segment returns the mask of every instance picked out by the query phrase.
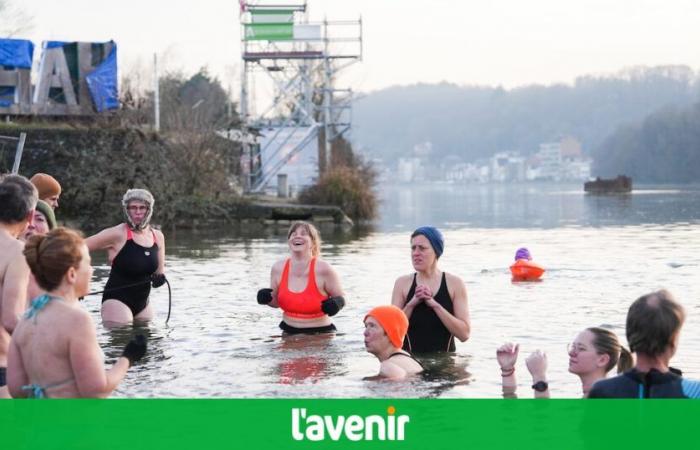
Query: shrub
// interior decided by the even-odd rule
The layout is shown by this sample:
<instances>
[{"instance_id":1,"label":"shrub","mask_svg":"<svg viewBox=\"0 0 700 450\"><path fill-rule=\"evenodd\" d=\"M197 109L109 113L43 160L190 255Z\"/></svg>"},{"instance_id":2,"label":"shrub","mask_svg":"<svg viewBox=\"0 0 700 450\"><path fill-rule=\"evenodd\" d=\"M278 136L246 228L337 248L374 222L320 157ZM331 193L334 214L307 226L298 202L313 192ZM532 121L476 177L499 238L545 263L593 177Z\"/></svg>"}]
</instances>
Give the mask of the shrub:
<instances>
[{"instance_id":1,"label":"shrub","mask_svg":"<svg viewBox=\"0 0 700 450\"><path fill-rule=\"evenodd\" d=\"M377 216L378 203L376 195L373 190L374 180L374 172L364 165L364 172L359 168L353 168L346 166L338 166L328 171L321 176L317 184L303 190L299 195L299 201L303 203L316 204L328 204L338 206L350 217L356 221L371 220Z\"/></svg>"}]
</instances>

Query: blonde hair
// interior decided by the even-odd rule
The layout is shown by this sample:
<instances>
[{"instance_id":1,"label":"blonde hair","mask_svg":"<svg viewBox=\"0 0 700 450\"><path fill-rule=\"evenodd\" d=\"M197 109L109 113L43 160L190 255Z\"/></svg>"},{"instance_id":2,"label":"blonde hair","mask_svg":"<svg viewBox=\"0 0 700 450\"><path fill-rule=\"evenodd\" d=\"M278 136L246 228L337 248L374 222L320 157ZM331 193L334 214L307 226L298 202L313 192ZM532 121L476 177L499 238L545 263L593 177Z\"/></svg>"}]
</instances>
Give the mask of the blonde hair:
<instances>
[{"instance_id":1,"label":"blonde hair","mask_svg":"<svg viewBox=\"0 0 700 450\"><path fill-rule=\"evenodd\" d=\"M308 222L302 221L295 221L290 227L288 232L287 239L289 239L294 232L299 228L303 228L307 232L311 239L312 245L312 256L317 257L320 255L321 241L320 233L315 226Z\"/></svg>"}]
</instances>

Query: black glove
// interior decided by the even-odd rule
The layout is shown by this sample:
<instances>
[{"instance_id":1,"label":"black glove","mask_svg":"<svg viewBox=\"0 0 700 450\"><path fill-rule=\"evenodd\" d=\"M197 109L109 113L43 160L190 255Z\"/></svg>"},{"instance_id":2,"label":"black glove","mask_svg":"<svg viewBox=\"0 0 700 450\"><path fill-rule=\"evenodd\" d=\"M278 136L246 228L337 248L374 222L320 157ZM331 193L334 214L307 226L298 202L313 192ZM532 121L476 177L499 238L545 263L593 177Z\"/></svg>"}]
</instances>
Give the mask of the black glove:
<instances>
[{"instance_id":1,"label":"black glove","mask_svg":"<svg viewBox=\"0 0 700 450\"><path fill-rule=\"evenodd\" d=\"M134 362L138 361L145 355L147 348L146 337L142 334L138 334L128 342L123 351L122 356L126 357L129 361L129 365L132 366Z\"/></svg>"},{"instance_id":2,"label":"black glove","mask_svg":"<svg viewBox=\"0 0 700 450\"><path fill-rule=\"evenodd\" d=\"M257 296L257 302L262 305L265 304L269 304L273 299L273 298L272 294L273 290L269 288L263 288L258 291Z\"/></svg>"},{"instance_id":3,"label":"black glove","mask_svg":"<svg viewBox=\"0 0 700 450\"><path fill-rule=\"evenodd\" d=\"M330 297L322 301L321 306L322 311L329 316L333 316L339 312L345 305L345 300L341 295L336 297Z\"/></svg>"},{"instance_id":4,"label":"black glove","mask_svg":"<svg viewBox=\"0 0 700 450\"><path fill-rule=\"evenodd\" d=\"M153 288L158 288L162 286L166 282L166 278L164 274L162 274L154 273L151 277L151 283Z\"/></svg>"}]
</instances>

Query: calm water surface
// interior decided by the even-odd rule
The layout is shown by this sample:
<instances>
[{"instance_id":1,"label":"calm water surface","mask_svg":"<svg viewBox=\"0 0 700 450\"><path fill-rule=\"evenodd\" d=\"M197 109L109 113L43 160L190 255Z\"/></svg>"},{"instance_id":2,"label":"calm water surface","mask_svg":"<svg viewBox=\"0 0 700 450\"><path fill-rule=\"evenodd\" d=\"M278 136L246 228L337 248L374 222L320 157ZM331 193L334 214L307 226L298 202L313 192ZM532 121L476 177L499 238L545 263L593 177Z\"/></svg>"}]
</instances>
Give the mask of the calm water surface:
<instances>
[{"instance_id":1,"label":"calm water surface","mask_svg":"<svg viewBox=\"0 0 700 450\"><path fill-rule=\"evenodd\" d=\"M201 233L167 233L167 274L173 288L173 314L168 326L164 324L167 308L167 287L155 290L151 298L159 317L146 328L136 327L150 335L149 354L131 370L115 395L123 397L501 397L500 375L494 352L503 341L516 340L522 347L517 369L521 397L531 397L530 380L523 359L537 347L548 352L550 389L556 397L580 397L579 379L567 372L566 345L583 327L605 325L624 337L625 310L637 296L662 287L670 289L686 307L689 315L674 363L692 377L700 378L700 186L642 187L629 196L585 197L579 185L383 186L382 218L373 229L343 234L323 229L323 257L337 269L347 293L348 305L334 321L340 332L334 336L281 338L278 326L281 312L255 303L256 290L269 285L269 270L274 261L287 255L286 227L261 231L235 230ZM411 272L409 236L415 226L430 224L443 228L447 245L439 267L462 277L467 285L473 336L465 343L457 343L456 355L430 357L425 362L430 368L426 375L407 383L366 381L362 378L377 373L378 361L364 351L362 317L374 305L389 303L394 280L399 275ZM536 260L548 269L541 283L511 283L508 267L518 246L528 246ZM133 332L133 327L108 330L98 325L98 335L108 361L114 361ZM97 269L93 289L102 288L109 270L103 259L96 258ZM85 304L99 325L99 299L94 296Z\"/></svg>"}]
</instances>

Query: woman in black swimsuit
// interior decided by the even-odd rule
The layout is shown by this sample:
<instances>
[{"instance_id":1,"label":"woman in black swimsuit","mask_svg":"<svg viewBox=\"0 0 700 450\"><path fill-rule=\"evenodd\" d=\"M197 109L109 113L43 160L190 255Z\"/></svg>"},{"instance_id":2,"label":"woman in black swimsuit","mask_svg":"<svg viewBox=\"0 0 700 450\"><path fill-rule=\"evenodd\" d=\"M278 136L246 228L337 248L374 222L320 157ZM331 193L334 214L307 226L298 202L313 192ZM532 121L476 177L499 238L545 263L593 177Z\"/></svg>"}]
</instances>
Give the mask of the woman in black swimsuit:
<instances>
[{"instance_id":1,"label":"woman in black swimsuit","mask_svg":"<svg viewBox=\"0 0 700 450\"><path fill-rule=\"evenodd\" d=\"M165 281L164 269L165 249L165 241L162 231L151 228L150 221L153 211L154 199L150 192L142 189L129 189L123 197L122 204L126 218L126 222L104 230L86 240L89 250L106 250L112 267L102 300L102 318L104 323L117 324L129 323L135 320L149 320L153 318L153 311L148 301L151 287L160 287Z\"/></svg>"},{"instance_id":2,"label":"woman in black swimsuit","mask_svg":"<svg viewBox=\"0 0 700 450\"><path fill-rule=\"evenodd\" d=\"M416 272L400 277L396 280L392 295L392 304L402 309L409 320L408 332L403 344L403 349L413 353L440 352L455 352L454 336L464 343L470 336L470 324L465 283L457 276L439 270L437 264L444 248L444 240L440 231L433 227L426 226L416 229L411 237L411 253L413 266Z\"/></svg>"}]
</instances>

